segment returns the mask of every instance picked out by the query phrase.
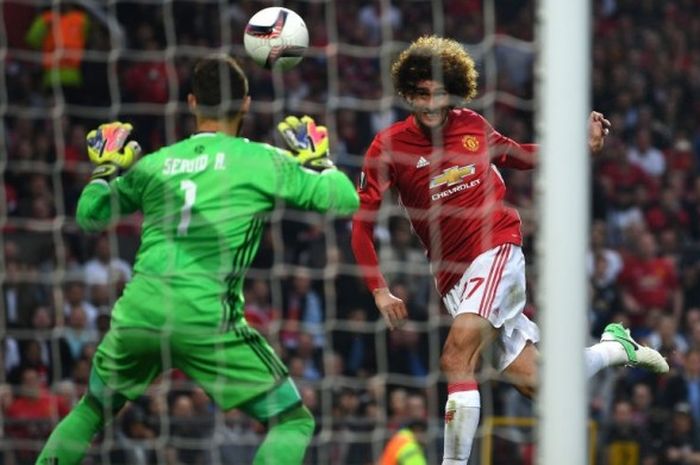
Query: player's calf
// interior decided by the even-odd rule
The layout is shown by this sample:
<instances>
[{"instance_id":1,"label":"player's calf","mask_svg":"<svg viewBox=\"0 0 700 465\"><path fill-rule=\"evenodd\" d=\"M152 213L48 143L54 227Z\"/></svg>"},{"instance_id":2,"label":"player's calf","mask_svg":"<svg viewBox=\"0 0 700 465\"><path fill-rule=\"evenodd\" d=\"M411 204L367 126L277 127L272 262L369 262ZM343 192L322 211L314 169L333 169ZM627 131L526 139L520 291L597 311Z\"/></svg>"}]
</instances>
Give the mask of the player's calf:
<instances>
[{"instance_id":1,"label":"player's calf","mask_svg":"<svg viewBox=\"0 0 700 465\"><path fill-rule=\"evenodd\" d=\"M529 398L533 398L536 392L536 388L538 381L538 363L539 353L537 348L532 342L528 342L525 347L515 360L511 364L507 366L503 372L509 382L511 382L522 395Z\"/></svg>"},{"instance_id":2,"label":"player's calf","mask_svg":"<svg viewBox=\"0 0 700 465\"><path fill-rule=\"evenodd\" d=\"M448 395L445 411L445 437L443 457L443 465L466 465L471 451L472 444L478 425L480 410L480 396L475 378L475 371L483 348L494 339L496 332L489 321L473 313L463 313L456 316L448 335L440 361L441 368L448 381Z\"/></svg>"},{"instance_id":3,"label":"player's calf","mask_svg":"<svg viewBox=\"0 0 700 465\"><path fill-rule=\"evenodd\" d=\"M255 457L253 465L274 465L278 464L299 465L303 462L306 449L313 435L315 427L315 421L310 411L304 405L300 405L267 421L269 430Z\"/></svg>"}]
</instances>

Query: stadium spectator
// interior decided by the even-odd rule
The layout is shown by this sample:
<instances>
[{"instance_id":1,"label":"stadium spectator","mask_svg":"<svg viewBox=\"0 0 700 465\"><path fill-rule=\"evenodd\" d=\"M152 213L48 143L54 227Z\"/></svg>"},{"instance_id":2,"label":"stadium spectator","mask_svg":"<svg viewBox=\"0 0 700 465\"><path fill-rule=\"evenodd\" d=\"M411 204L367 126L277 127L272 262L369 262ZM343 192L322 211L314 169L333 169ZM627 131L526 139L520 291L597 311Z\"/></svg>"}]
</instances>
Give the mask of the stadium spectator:
<instances>
[{"instance_id":1,"label":"stadium spectator","mask_svg":"<svg viewBox=\"0 0 700 465\"><path fill-rule=\"evenodd\" d=\"M687 341L679 331L678 321L670 315L662 315L657 323L655 328L646 339L648 345L658 351L672 362L682 359L683 356L689 349Z\"/></svg>"},{"instance_id":2,"label":"stadium spectator","mask_svg":"<svg viewBox=\"0 0 700 465\"><path fill-rule=\"evenodd\" d=\"M40 373L34 367L26 366L21 371L20 378L21 380L14 398L4 411L6 419L6 430L8 438L17 439L27 439L42 440L48 437L54 422L59 418L66 415L70 406L64 403L61 398L54 396L48 391ZM17 447L16 452L16 458L18 465L34 463L38 452L33 448Z\"/></svg>"},{"instance_id":3,"label":"stadium spectator","mask_svg":"<svg viewBox=\"0 0 700 465\"><path fill-rule=\"evenodd\" d=\"M19 247L18 243L12 240L7 240L4 244L4 262L6 276L2 283L2 296L5 310L3 317L6 328L29 328L33 309L48 300L47 291L38 281L33 269L21 260L26 259L27 253Z\"/></svg>"},{"instance_id":4,"label":"stadium spectator","mask_svg":"<svg viewBox=\"0 0 700 465\"><path fill-rule=\"evenodd\" d=\"M651 230L656 231L677 231L684 234L689 228L689 217L683 206L681 193L671 187L667 187L662 189L657 200L653 201L645 211L645 217L646 223Z\"/></svg>"},{"instance_id":5,"label":"stadium spectator","mask_svg":"<svg viewBox=\"0 0 700 465\"><path fill-rule=\"evenodd\" d=\"M615 283L619 274L622 270L623 266L623 261L619 252L612 248L608 247L607 234L607 226L604 221L598 220L593 222L590 235L590 247L587 257L587 265L589 276L596 274L597 285L606 286ZM602 259L605 263L599 270L596 259Z\"/></svg>"},{"instance_id":6,"label":"stadium spectator","mask_svg":"<svg viewBox=\"0 0 700 465\"><path fill-rule=\"evenodd\" d=\"M647 128L642 128L637 131L635 142L628 151L627 155L631 163L639 167L649 176L653 178L659 178L666 172L666 160L662 152L657 148L652 145L651 134Z\"/></svg>"},{"instance_id":7,"label":"stadium spectator","mask_svg":"<svg viewBox=\"0 0 700 465\"><path fill-rule=\"evenodd\" d=\"M604 457L602 462L611 465L622 465L629 464L650 465L653 452L650 447L650 440L645 433L645 429L635 426L632 407L628 401L622 400L615 403L610 424L603 430L601 444Z\"/></svg>"},{"instance_id":8,"label":"stadium spectator","mask_svg":"<svg viewBox=\"0 0 700 465\"><path fill-rule=\"evenodd\" d=\"M611 273L609 272L610 262L603 252L597 252L593 258L594 262L593 272L589 282L591 309L591 325L590 334L594 337L602 332L606 325L613 321L613 315L618 312L621 306L621 296L616 282L611 279Z\"/></svg>"},{"instance_id":9,"label":"stadium spectator","mask_svg":"<svg viewBox=\"0 0 700 465\"><path fill-rule=\"evenodd\" d=\"M168 72L168 67L164 58L156 58L156 53L161 48L155 37L152 26L143 22L139 27L137 34L139 41L140 49L149 52L151 59L136 61L125 69L120 81L123 85L125 102L137 102L159 104L166 104L169 99L169 88L171 84L171 78L177 82L177 77ZM147 133L147 128L151 126L138 125Z\"/></svg>"},{"instance_id":10,"label":"stadium spectator","mask_svg":"<svg viewBox=\"0 0 700 465\"><path fill-rule=\"evenodd\" d=\"M44 69L43 86L48 90L52 90L54 85L60 86L67 102L75 103L84 102L85 95L81 95L83 80L81 67L90 25L90 20L86 12L69 1L54 8L50 8L43 12L35 19L26 35L26 42L34 48L42 50L42 65Z\"/></svg>"},{"instance_id":11,"label":"stadium spectator","mask_svg":"<svg viewBox=\"0 0 700 465\"><path fill-rule=\"evenodd\" d=\"M336 350L343 358L344 375L364 378L376 372L375 339L373 332L369 331L372 325L368 324L368 320L366 312L364 308L354 308L348 312L347 318L339 328L334 331L332 339Z\"/></svg>"},{"instance_id":12,"label":"stadium spectator","mask_svg":"<svg viewBox=\"0 0 700 465\"><path fill-rule=\"evenodd\" d=\"M75 385L71 380L66 379L53 384L52 393L57 397L58 401L68 409L72 408L76 404L80 397Z\"/></svg>"},{"instance_id":13,"label":"stadium spectator","mask_svg":"<svg viewBox=\"0 0 700 465\"><path fill-rule=\"evenodd\" d=\"M673 412L661 446L660 454L661 463L672 465L683 465L696 463L700 462L700 438L696 426L697 422L694 418L691 412L691 406L686 403L678 403L673 408Z\"/></svg>"},{"instance_id":14,"label":"stadium spectator","mask_svg":"<svg viewBox=\"0 0 700 465\"><path fill-rule=\"evenodd\" d=\"M659 398L664 406L669 410L679 403L685 403L689 405L690 409L690 413L696 423L700 420L700 351L696 349L691 349L685 355L681 371L670 378L666 384L662 392L659 393Z\"/></svg>"},{"instance_id":15,"label":"stadium spectator","mask_svg":"<svg viewBox=\"0 0 700 465\"><path fill-rule=\"evenodd\" d=\"M66 342L69 348L73 361L80 358L86 345L91 343L95 345L98 341L97 332L93 329L88 327L87 322L87 316L85 310L79 306L73 308L67 320L67 323L63 333Z\"/></svg>"},{"instance_id":16,"label":"stadium spectator","mask_svg":"<svg viewBox=\"0 0 700 465\"><path fill-rule=\"evenodd\" d=\"M128 463L136 465L146 465L157 462L157 453L155 440L157 434L148 423L147 415L139 404L133 402L125 410L123 414L120 418L121 427L118 432L117 437L117 442L118 456L122 463Z\"/></svg>"},{"instance_id":17,"label":"stadium spectator","mask_svg":"<svg viewBox=\"0 0 700 465\"><path fill-rule=\"evenodd\" d=\"M130 281L132 274L132 270L131 265L119 257L114 255L116 251L112 251L113 246L110 241L110 235L102 234L97 239L95 243L93 256L86 262L84 267L85 277L85 282L88 286L105 285L113 285L121 281Z\"/></svg>"},{"instance_id":18,"label":"stadium spectator","mask_svg":"<svg viewBox=\"0 0 700 465\"><path fill-rule=\"evenodd\" d=\"M259 423L248 417L238 410L234 409L224 413L224 423L223 428L217 428L216 441L220 446L218 451L221 457L222 463L252 463L258 445L262 440L263 427Z\"/></svg>"},{"instance_id":19,"label":"stadium spectator","mask_svg":"<svg viewBox=\"0 0 700 465\"><path fill-rule=\"evenodd\" d=\"M193 404L194 414L193 420L198 425L198 429L203 436L211 435L215 426L215 414L217 410L206 392L200 386L193 386L190 395Z\"/></svg>"},{"instance_id":20,"label":"stadium spectator","mask_svg":"<svg viewBox=\"0 0 700 465\"><path fill-rule=\"evenodd\" d=\"M7 374L12 372L15 368L19 366L21 361L19 345L16 339L7 335L2 341L2 345L0 345L0 349L3 356L0 360L2 364L2 369L0 373L3 373L3 381L6 381Z\"/></svg>"},{"instance_id":21,"label":"stadium spectator","mask_svg":"<svg viewBox=\"0 0 700 465\"><path fill-rule=\"evenodd\" d=\"M169 463L180 464L205 465L210 459L208 456L206 443L209 442L201 439L205 438L208 431L200 429L195 419L195 411L192 399L189 395L181 394L175 397L171 404L170 415L171 426L169 440L170 444L168 451ZM200 439L200 447L192 445L194 439Z\"/></svg>"},{"instance_id":22,"label":"stadium spectator","mask_svg":"<svg viewBox=\"0 0 700 465\"><path fill-rule=\"evenodd\" d=\"M667 418L664 411L655 404L655 398L653 389L649 384L642 382L638 382L632 386L630 400L632 408L632 423L641 430L646 432L650 438L655 438L654 441L658 441L665 429Z\"/></svg>"},{"instance_id":23,"label":"stadium spectator","mask_svg":"<svg viewBox=\"0 0 700 465\"><path fill-rule=\"evenodd\" d=\"M21 364L8 374L8 380L12 383L18 383L20 374L24 368L30 367L36 370L45 387L50 386L53 382L64 378L69 374L72 363L72 359L69 346L61 335L53 331L54 323L48 308L40 305L33 310L31 328L34 332L34 338L20 341Z\"/></svg>"},{"instance_id":24,"label":"stadium spectator","mask_svg":"<svg viewBox=\"0 0 700 465\"><path fill-rule=\"evenodd\" d=\"M389 392L388 399L388 407L387 428L392 432L397 431L409 416L408 405L408 391L403 388L394 388Z\"/></svg>"},{"instance_id":25,"label":"stadium spectator","mask_svg":"<svg viewBox=\"0 0 700 465\"><path fill-rule=\"evenodd\" d=\"M325 338L322 325L324 316L321 298L312 286L312 282L306 271L302 271L291 278L289 291L285 297L280 335L281 345L289 351L298 348L300 335L304 330L313 336L313 343L316 348L322 348Z\"/></svg>"},{"instance_id":26,"label":"stadium spectator","mask_svg":"<svg viewBox=\"0 0 700 465\"><path fill-rule=\"evenodd\" d=\"M70 380L73 384L77 398L80 399L87 391L89 380L89 376L91 368L91 358L87 358L83 357L75 361L72 366Z\"/></svg>"},{"instance_id":27,"label":"stadium spectator","mask_svg":"<svg viewBox=\"0 0 700 465\"><path fill-rule=\"evenodd\" d=\"M410 289L413 303L422 307L427 306L433 282L429 278L429 265L424 253L415 244L415 239L412 233L410 224L406 218L395 216L390 219L389 224L390 244L379 249L379 259L386 276L389 282L403 283L407 289Z\"/></svg>"},{"instance_id":28,"label":"stadium spectator","mask_svg":"<svg viewBox=\"0 0 700 465\"><path fill-rule=\"evenodd\" d=\"M402 11L395 5L378 0L372 0L359 9L357 15L357 23L362 30L366 45L379 45L384 37L384 29L387 28L393 35L401 29L402 25Z\"/></svg>"},{"instance_id":29,"label":"stadium spectator","mask_svg":"<svg viewBox=\"0 0 700 465\"><path fill-rule=\"evenodd\" d=\"M691 187L686 194L685 201L685 208L689 215L690 219L690 233L694 241L700 241L700 175L698 175L696 170L696 175L692 180ZM700 149L697 155L700 160Z\"/></svg>"},{"instance_id":30,"label":"stadium spectator","mask_svg":"<svg viewBox=\"0 0 700 465\"><path fill-rule=\"evenodd\" d=\"M652 310L657 310L671 314L678 324L682 315L683 299L677 271L672 262L664 258L658 257L657 242L653 234L648 231L637 237L634 254L625 258L623 270L619 278L624 306L630 317L632 325L635 329L643 328L646 318Z\"/></svg>"},{"instance_id":31,"label":"stadium spectator","mask_svg":"<svg viewBox=\"0 0 700 465\"><path fill-rule=\"evenodd\" d=\"M69 319L74 308L80 308L85 313L86 323L86 327L90 329L97 329L97 320L99 313L98 309L86 299L86 292L85 283L81 280L67 281L64 287L64 318Z\"/></svg>"},{"instance_id":32,"label":"stadium spectator","mask_svg":"<svg viewBox=\"0 0 700 465\"><path fill-rule=\"evenodd\" d=\"M323 365L322 360L323 354L320 348L316 347L314 343L314 337L310 334L306 332L301 332L298 334L297 345L293 350L294 357L299 359L302 365L302 379L309 381L318 381L322 379L323 375Z\"/></svg>"},{"instance_id":33,"label":"stadium spectator","mask_svg":"<svg viewBox=\"0 0 700 465\"><path fill-rule=\"evenodd\" d=\"M632 224L643 225L643 213L640 207L635 201L634 193L636 189L642 188L651 193L655 187L652 180L646 175L642 169L631 163L625 153L625 144L620 140L613 137L609 142L606 149L607 157L601 164L598 172L600 181L610 202L608 206L608 221L613 233L612 245L617 246L621 241L622 232Z\"/></svg>"},{"instance_id":34,"label":"stadium spectator","mask_svg":"<svg viewBox=\"0 0 700 465\"><path fill-rule=\"evenodd\" d=\"M424 434L427 428L426 422L417 421L413 421L402 428L393 435L385 447L379 461L379 465L427 465L427 461L421 445L421 438Z\"/></svg>"}]
</instances>

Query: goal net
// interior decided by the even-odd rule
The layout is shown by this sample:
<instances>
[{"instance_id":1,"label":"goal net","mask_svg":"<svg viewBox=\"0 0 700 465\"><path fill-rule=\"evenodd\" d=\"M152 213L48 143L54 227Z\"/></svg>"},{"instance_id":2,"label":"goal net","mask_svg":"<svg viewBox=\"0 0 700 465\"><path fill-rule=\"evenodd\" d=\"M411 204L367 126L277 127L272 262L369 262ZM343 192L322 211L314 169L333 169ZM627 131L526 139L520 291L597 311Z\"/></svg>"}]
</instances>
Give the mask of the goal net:
<instances>
[{"instance_id":1,"label":"goal net","mask_svg":"<svg viewBox=\"0 0 700 465\"><path fill-rule=\"evenodd\" d=\"M317 0L291 0L283 4L299 13L309 28L312 48L298 67L280 74L255 66L241 47L244 25L254 12L279 2L204 0L153 1L145 0L75 1L6 0L2 3L0 39L0 146L0 195L3 255L0 334L2 351L0 464L32 463L53 425L86 391L93 352L109 326L111 308L132 276L132 266L139 243L140 215L131 215L98 236L80 231L75 220L76 201L92 170L85 156L85 133L103 122L117 119L134 124L134 136L148 152L187 136L195 129L186 103L192 63L211 51L228 51L241 62L248 77L253 103L242 133L253 140L275 143L274 127L286 114L309 114L330 128L333 159L353 180L358 178L364 152L374 134L406 114L392 90L389 68L397 53L418 36L435 33L460 41L475 59L480 73L478 97L470 104L506 135L520 141L533 141L534 1L434 0L341 2ZM430 464L440 462L446 388L439 369L439 356L450 321L435 290L426 259L398 203L392 199L380 209L375 237L382 266L394 294L407 301L411 321L400 330L387 331L351 254L349 220L278 207L266 222L262 244L245 281L246 319L268 339L288 367L318 425L306 459L309 464L375 464L391 434L409 421L426 422L425 449ZM218 411L204 392L177 370L167 370L138 401L131 402L91 447L86 463L124 464L191 464L250 463L265 428L237 411ZM490 463L531 463L533 442L528 420L533 409L486 365L479 371L483 417L493 419L480 430L471 460L489 457ZM75 37L80 54L46 53L46 38L36 41L35 20L43 14L59 15L74 5L89 24L82 37ZM533 260L534 209L531 174L506 171L509 199L523 218L525 256ZM535 311L530 297L527 312Z\"/></svg>"}]
</instances>

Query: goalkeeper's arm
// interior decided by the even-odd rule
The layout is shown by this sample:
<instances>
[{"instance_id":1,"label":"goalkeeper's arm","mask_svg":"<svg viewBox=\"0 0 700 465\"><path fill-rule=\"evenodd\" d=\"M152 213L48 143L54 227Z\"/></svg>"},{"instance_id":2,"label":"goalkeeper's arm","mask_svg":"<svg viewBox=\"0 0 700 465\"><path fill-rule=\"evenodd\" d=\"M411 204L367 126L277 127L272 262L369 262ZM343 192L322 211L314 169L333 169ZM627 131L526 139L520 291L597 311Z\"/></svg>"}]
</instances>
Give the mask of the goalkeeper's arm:
<instances>
[{"instance_id":1,"label":"goalkeeper's arm","mask_svg":"<svg viewBox=\"0 0 700 465\"><path fill-rule=\"evenodd\" d=\"M83 190L78 201L76 219L79 226L86 231L98 231L104 229L121 216L132 213L139 209L139 194L137 189L139 172L136 166L132 166L140 156L140 147L133 141L124 145L132 127L127 123L114 122L102 125L97 129L90 132L87 137L88 156L96 166L89 183Z\"/></svg>"},{"instance_id":2,"label":"goalkeeper's arm","mask_svg":"<svg viewBox=\"0 0 700 465\"><path fill-rule=\"evenodd\" d=\"M132 213L138 210L139 206L131 199L129 195L125 195L125 185L124 180L129 176L120 176L109 182L102 180L93 180L84 188L78 201L76 216L77 223L84 231L93 232L103 230L121 217Z\"/></svg>"},{"instance_id":3,"label":"goalkeeper's arm","mask_svg":"<svg viewBox=\"0 0 700 465\"><path fill-rule=\"evenodd\" d=\"M318 126L311 117L305 116L300 119L290 116L279 123L277 129L282 139L289 149L288 156L274 155L275 172L280 174L277 179L276 194L294 207L322 212L331 212L341 215L352 214L359 206L359 198L352 183L346 175L337 169L329 157L329 141L327 129L323 126Z\"/></svg>"},{"instance_id":4,"label":"goalkeeper's arm","mask_svg":"<svg viewBox=\"0 0 700 465\"><path fill-rule=\"evenodd\" d=\"M275 180L272 185L272 195L282 199L289 205L296 208L324 213L328 212L340 215L349 215L356 211L359 205L359 199L352 182L342 171L335 169L326 169L320 172L307 168L287 155L277 152L271 157L273 164L271 168Z\"/></svg>"}]
</instances>

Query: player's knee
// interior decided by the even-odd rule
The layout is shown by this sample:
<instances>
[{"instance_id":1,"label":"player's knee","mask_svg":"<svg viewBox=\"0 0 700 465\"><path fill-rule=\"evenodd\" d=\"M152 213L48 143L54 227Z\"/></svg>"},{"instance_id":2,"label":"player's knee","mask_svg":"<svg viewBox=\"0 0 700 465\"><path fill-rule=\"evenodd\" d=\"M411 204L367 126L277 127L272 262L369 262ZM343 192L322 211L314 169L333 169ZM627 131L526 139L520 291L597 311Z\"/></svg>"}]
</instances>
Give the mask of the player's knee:
<instances>
[{"instance_id":1,"label":"player's knee","mask_svg":"<svg viewBox=\"0 0 700 465\"><path fill-rule=\"evenodd\" d=\"M108 419L116 416L127 402L127 399L122 395L113 393L111 396L101 395L96 395L89 390L82 399L81 401L87 405L103 414Z\"/></svg>"},{"instance_id":2,"label":"player's knee","mask_svg":"<svg viewBox=\"0 0 700 465\"><path fill-rule=\"evenodd\" d=\"M279 416L278 420L279 424L283 424L294 427L295 431L309 438L312 436L315 429L315 421L313 416L306 406L301 405Z\"/></svg>"},{"instance_id":3,"label":"player's knee","mask_svg":"<svg viewBox=\"0 0 700 465\"><path fill-rule=\"evenodd\" d=\"M538 366L537 361L538 353L533 345L528 345L520 354L504 371L505 376L513 383L522 394L528 397L533 397L538 383Z\"/></svg>"},{"instance_id":4,"label":"player's knee","mask_svg":"<svg viewBox=\"0 0 700 465\"><path fill-rule=\"evenodd\" d=\"M523 384L519 384L515 386L516 388L520 393L521 394L529 399L533 399L536 393L536 390L534 385Z\"/></svg>"}]
</instances>

